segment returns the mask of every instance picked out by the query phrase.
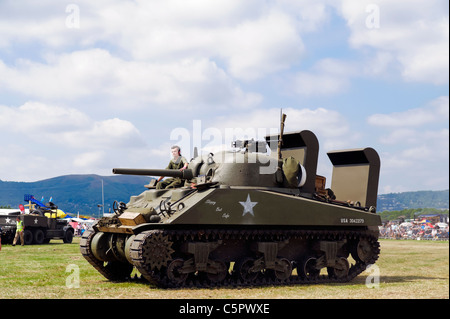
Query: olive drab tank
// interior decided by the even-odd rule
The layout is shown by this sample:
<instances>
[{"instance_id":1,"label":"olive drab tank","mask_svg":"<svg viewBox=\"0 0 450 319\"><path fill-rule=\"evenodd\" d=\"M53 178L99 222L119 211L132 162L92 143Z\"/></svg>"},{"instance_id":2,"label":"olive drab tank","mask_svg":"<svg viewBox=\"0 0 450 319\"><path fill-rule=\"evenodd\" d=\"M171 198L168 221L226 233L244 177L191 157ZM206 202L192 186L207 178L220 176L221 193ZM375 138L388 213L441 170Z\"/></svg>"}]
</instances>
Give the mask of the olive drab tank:
<instances>
[{"instance_id":1,"label":"olive drab tank","mask_svg":"<svg viewBox=\"0 0 450 319\"><path fill-rule=\"evenodd\" d=\"M113 173L118 174L177 177L184 180L184 187L168 189L156 189L155 185L145 185L148 189L139 195L131 197L128 203L113 202L113 217L104 217L83 235L80 244L81 253L103 276L112 281L130 280L133 272L135 278L143 278L152 284L162 287L209 287L279 285L309 283L348 282L377 260L379 254L378 227L382 223L376 212L376 203L380 162L377 152L371 148L327 152L333 166L331 188L325 188L326 178L316 174L319 147L315 134L307 130L284 134L282 129L279 135L266 137L265 141L235 141L233 150L193 157L186 170L136 169L113 169Z\"/></svg>"}]
</instances>

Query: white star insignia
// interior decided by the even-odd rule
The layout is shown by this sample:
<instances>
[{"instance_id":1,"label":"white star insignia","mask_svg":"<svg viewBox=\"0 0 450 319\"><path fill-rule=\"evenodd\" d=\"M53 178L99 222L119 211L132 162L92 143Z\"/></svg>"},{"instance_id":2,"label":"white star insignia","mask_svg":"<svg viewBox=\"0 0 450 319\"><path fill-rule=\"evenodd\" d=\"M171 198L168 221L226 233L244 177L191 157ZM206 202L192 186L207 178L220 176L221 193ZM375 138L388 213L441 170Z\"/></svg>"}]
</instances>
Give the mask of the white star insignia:
<instances>
[{"instance_id":1,"label":"white star insignia","mask_svg":"<svg viewBox=\"0 0 450 319\"><path fill-rule=\"evenodd\" d=\"M11 220L10 218L6 218L5 221L8 225L9 224Z\"/></svg>"},{"instance_id":2,"label":"white star insignia","mask_svg":"<svg viewBox=\"0 0 450 319\"><path fill-rule=\"evenodd\" d=\"M254 216L253 207L259 202L252 202L250 198L250 197L249 193L246 202L239 202L244 208L243 215L241 216L247 215L245 214L249 213L253 216Z\"/></svg>"}]
</instances>

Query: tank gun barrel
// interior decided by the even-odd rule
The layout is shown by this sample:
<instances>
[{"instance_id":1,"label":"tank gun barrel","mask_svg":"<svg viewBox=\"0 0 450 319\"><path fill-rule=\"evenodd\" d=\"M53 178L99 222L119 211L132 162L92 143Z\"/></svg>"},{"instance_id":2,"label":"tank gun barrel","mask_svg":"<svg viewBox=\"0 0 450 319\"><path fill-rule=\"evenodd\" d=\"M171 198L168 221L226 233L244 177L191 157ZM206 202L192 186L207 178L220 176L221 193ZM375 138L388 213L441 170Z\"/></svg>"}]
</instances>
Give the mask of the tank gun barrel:
<instances>
[{"instance_id":1,"label":"tank gun barrel","mask_svg":"<svg viewBox=\"0 0 450 319\"><path fill-rule=\"evenodd\" d=\"M166 169L140 169L120 168L113 168L113 174L134 175L154 176L177 177L184 179L192 179L193 175L192 170L186 169L182 171L178 170Z\"/></svg>"}]
</instances>

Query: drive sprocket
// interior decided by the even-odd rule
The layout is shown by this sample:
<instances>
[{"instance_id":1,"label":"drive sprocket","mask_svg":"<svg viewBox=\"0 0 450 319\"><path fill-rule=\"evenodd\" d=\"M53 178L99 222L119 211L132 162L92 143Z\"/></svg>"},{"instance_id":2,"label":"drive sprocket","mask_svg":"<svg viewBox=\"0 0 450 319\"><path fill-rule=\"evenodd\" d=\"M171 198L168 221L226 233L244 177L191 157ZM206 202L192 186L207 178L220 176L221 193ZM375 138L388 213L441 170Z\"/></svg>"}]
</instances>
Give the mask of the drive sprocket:
<instances>
[{"instance_id":1,"label":"drive sprocket","mask_svg":"<svg viewBox=\"0 0 450 319\"><path fill-rule=\"evenodd\" d=\"M131 245L130 254L133 263L140 271L144 266L145 270L140 272L143 273L161 269L162 267L166 267L168 263L172 260L172 255L174 251L172 247L173 242L168 238L170 237L160 230L151 230L149 231L145 231L137 235Z\"/></svg>"}]
</instances>

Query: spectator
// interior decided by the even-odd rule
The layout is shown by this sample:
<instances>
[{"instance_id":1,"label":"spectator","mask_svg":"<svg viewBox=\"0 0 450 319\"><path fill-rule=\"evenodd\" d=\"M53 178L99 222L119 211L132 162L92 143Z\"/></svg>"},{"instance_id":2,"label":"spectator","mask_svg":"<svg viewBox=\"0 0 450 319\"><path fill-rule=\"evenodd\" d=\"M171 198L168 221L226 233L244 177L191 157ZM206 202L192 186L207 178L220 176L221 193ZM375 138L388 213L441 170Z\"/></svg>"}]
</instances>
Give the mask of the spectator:
<instances>
[{"instance_id":1,"label":"spectator","mask_svg":"<svg viewBox=\"0 0 450 319\"><path fill-rule=\"evenodd\" d=\"M448 232L448 225L444 228L437 225L425 224L420 225L418 224L403 224L397 225L391 222L389 222L384 225L379 227L379 234L380 238L395 239L413 239L444 240L448 240L449 237Z\"/></svg>"}]
</instances>

